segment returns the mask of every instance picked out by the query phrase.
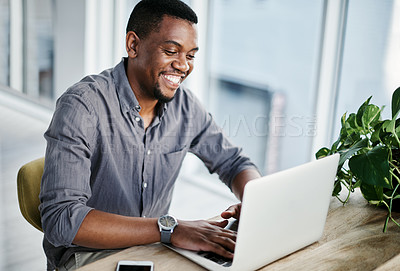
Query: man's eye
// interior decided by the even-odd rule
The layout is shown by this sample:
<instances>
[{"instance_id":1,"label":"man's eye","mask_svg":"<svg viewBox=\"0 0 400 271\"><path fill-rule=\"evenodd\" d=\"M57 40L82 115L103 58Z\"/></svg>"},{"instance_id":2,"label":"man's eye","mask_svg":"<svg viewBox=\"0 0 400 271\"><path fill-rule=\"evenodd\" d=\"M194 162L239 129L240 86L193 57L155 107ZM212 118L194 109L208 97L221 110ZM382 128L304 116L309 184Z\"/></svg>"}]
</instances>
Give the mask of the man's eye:
<instances>
[{"instance_id":1,"label":"man's eye","mask_svg":"<svg viewBox=\"0 0 400 271\"><path fill-rule=\"evenodd\" d=\"M178 52L168 50L164 50L167 55L171 56L176 54Z\"/></svg>"},{"instance_id":2,"label":"man's eye","mask_svg":"<svg viewBox=\"0 0 400 271\"><path fill-rule=\"evenodd\" d=\"M190 61L191 60L195 59L195 55L187 55L187 57Z\"/></svg>"}]
</instances>

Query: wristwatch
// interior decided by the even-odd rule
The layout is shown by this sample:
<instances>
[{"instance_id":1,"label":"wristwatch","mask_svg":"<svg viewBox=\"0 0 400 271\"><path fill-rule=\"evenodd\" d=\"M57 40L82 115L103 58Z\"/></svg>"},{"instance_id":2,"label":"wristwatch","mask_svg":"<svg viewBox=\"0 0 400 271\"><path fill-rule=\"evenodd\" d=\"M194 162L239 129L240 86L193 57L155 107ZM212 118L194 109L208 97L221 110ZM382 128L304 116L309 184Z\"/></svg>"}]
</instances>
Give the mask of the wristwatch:
<instances>
[{"instance_id":1,"label":"wristwatch","mask_svg":"<svg viewBox=\"0 0 400 271\"><path fill-rule=\"evenodd\" d=\"M174 229L178 224L178 222L176 218L172 216L167 214L160 217L159 217L158 221L158 225L160 230L161 236L161 242L164 243L171 243L171 234L173 233Z\"/></svg>"}]
</instances>

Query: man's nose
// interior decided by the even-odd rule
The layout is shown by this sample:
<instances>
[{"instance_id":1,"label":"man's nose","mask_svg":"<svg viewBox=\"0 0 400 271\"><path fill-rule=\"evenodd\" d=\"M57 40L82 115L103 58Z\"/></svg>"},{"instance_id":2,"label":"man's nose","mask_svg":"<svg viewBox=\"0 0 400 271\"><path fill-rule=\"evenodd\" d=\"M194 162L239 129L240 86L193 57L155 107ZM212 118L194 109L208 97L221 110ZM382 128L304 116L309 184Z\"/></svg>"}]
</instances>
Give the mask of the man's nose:
<instances>
[{"instance_id":1,"label":"man's nose","mask_svg":"<svg viewBox=\"0 0 400 271\"><path fill-rule=\"evenodd\" d=\"M181 56L172 63L173 67L178 70L183 72L187 72L190 68L188 61L185 56Z\"/></svg>"}]
</instances>

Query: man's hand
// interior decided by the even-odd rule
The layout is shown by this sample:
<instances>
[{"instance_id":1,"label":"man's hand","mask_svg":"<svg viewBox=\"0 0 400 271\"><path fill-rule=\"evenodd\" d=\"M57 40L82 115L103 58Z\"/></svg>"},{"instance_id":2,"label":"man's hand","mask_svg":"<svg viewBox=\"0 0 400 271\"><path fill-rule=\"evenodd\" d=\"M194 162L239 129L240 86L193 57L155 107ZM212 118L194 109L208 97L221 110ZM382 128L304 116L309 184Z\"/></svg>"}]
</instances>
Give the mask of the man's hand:
<instances>
[{"instance_id":1,"label":"man's hand","mask_svg":"<svg viewBox=\"0 0 400 271\"><path fill-rule=\"evenodd\" d=\"M221 217L225 219L233 218L238 219L240 218L241 204L242 203L238 203L238 204L233 205L228 208L228 209L221 213Z\"/></svg>"},{"instance_id":2,"label":"man's hand","mask_svg":"<svg viewBox=\"0 0 400 271\"><path fill-rule=\"evenodd\" d=\"M174 246L195 251L209 251L230 259L232 259L236 240L236 233L232 231L223 228L228 224L227 220L218 222L201 220L199 221L183 221L179 220L178 225L171 236L171 241Z\"/></svg>"}]
</instances>

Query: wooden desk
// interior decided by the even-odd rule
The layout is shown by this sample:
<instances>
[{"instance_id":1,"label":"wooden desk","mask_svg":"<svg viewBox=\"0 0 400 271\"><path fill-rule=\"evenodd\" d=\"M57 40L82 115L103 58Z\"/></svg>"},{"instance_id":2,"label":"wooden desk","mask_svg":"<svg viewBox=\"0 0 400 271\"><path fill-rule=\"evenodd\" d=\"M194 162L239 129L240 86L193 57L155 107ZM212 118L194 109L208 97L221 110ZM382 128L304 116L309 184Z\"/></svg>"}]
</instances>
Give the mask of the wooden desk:
<instances>
[{"instance_id":1,"label":"wooden desk","mask_svg":"<svg viewBox=\"0 0 400 271\"><path fill-rule=\"evenodd\" d=\"M384 220L386 216L386 210L367 205L367 204L358 191L351 196L350 202L344 206L335 198L332 197L324 234L321 240L305 248L266 266L260 270L341 270L358 270L362 271L373 270L400 270L400 229L391 221L386 233L382 232ZM114 271L118 260L150 260L154 262L156 271L173 270L204 270L203 268L157 243L149 245L132 247L83 267L77 270L82 271L94 270L99 271ZM395 218L399 220L400 214L396 213Z\"/></svg>"}]
</instances>

